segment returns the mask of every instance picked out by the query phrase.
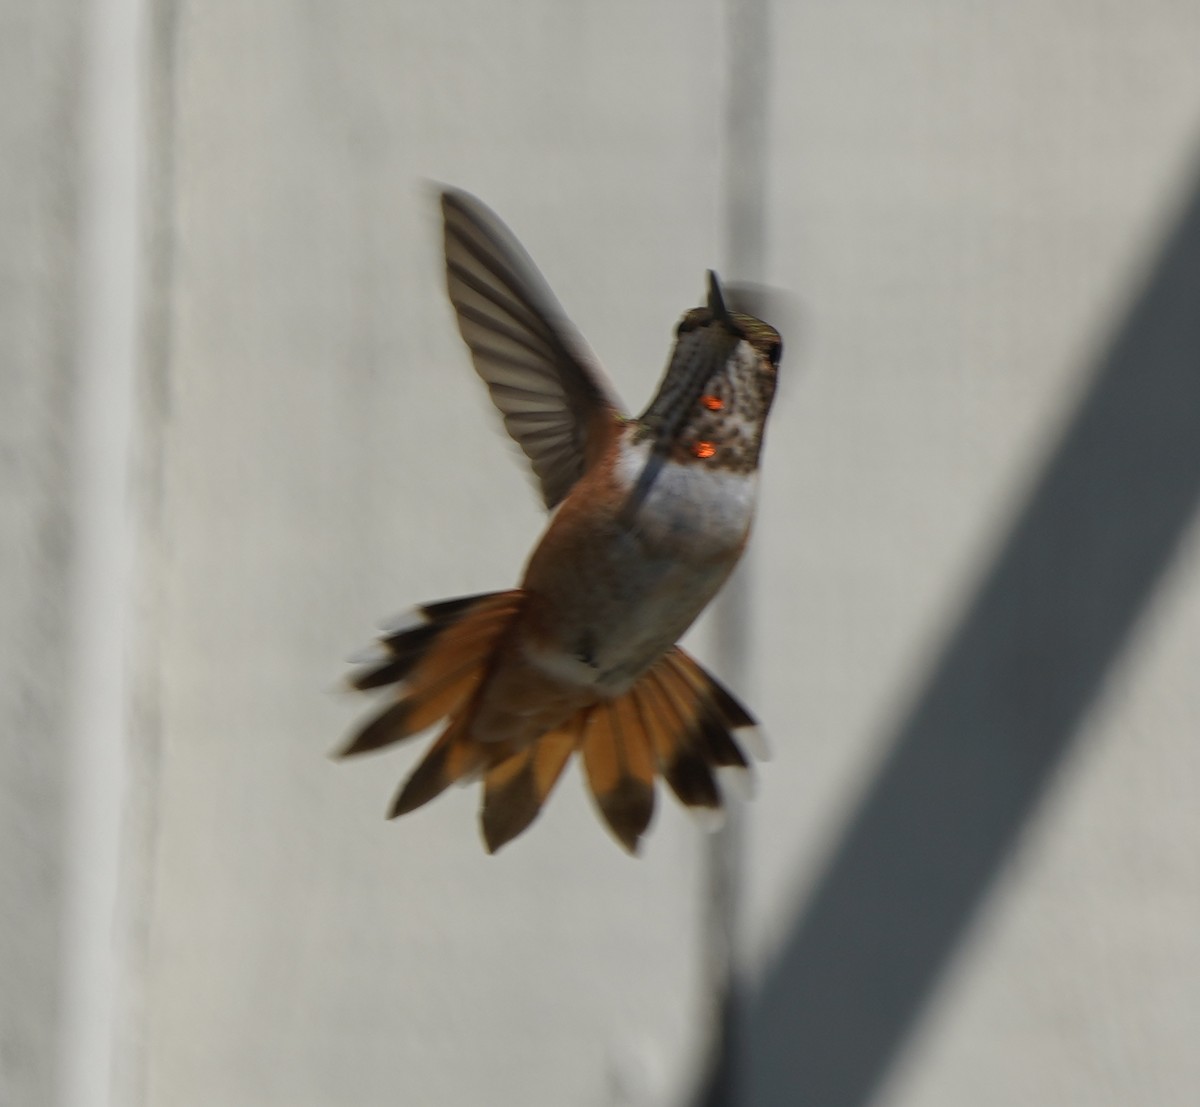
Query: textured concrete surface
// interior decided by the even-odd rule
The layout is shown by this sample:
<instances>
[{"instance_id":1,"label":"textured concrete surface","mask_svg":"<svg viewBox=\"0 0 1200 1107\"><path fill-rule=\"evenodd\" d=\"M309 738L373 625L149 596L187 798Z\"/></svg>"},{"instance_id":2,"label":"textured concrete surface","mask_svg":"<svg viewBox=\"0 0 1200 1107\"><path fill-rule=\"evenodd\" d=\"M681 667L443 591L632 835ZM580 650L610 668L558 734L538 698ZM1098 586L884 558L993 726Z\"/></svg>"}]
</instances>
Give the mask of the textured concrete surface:
<instances>
[{"instance_id":1,"label":"textured concrete surface","mask_svg":"<svg viewBox=\"0 0 1200 1107\"><path fill-rule=\"evenodd\" d=\"M154 525L147 533L131 689L155 727L132 743L122 913L134 921L112 1102L153 1106L497 1103L685 1104L702 1095L707 1026L704 840L675 806L662 804L643 859L631 862L608 840L571 772L536 828L495 859L482 856L470 789L392 825L382 816L411 752L337 766L326 759L361 707L330 688L376 621L417 601L509 585L542 523L530 481L470 369L442 291L431 179L476 191L510 223L636 410L654 388L678 314L701 296L703 270L739 254L726 238L728 167L727 17L723 5L267 4L153 5L154 112L146 378L159 382L138 408ZM768 437L764 497L749 570L750 636L742 693L764 719L776 754L746 815L734 1095L708 1102L841 1106L1193 1104L1200 1081L1200 873L1195 796L1200 784L1200 487L1200 16L1183 5L1012 4L988 10L931 2L774 5L763 59L768 87L765 278L789 294L783 386ZM4 180L3 378L5 579L3 778L0 1100L52 1102L63 763L52 665L69 636L57 588L67 571L64 432L54 399L69 390L69 328L54 325L70 295L73 166L53 137L71 127L72 8L42 5L35 19L8 5L42 45L3 68L3 82L33 89L32 113L0 112L5 142L42 177ZM711 618L691 644L717 657Z\"/></svg>"},{"instance_id":2,"label":"textured concrete surface","mask_svg":"<svg viewBox=\"0 0 1200 1107\"><path fill-rule=\"evenodd\" d=\"M52 2L38 5L0 4L0 343L0 670L0 1015L0 1104L44 1104L54 1101L65 880L66 713L63 662L69 651L68 595L74 538L66 494L71 484L71 418L76 242L79 4Z\"/></svg>"},{"instance_id":3,"label":"textured concrete surface","mask_svg":"<svg viewBox=\"0 0 1200 1107\"><path fill-rule=\"evenodd\" d=\"M799 381L775 419L759 540L756 642L768 664L754 690L780 749L754 810L748 853L752 972L746 1069L753 1104L1189 1103L1199 1082L1188 1030L1200 1019L1200 882L1189 798L1197 771L1200 570L1194 524L1200 469L1200 225L1200 75L1189 61L1200 25L1175 6L1007 5L1001 10L859 4L778 10L770 279L800 292L806 308Z\"/></svg>"}]
</instances>

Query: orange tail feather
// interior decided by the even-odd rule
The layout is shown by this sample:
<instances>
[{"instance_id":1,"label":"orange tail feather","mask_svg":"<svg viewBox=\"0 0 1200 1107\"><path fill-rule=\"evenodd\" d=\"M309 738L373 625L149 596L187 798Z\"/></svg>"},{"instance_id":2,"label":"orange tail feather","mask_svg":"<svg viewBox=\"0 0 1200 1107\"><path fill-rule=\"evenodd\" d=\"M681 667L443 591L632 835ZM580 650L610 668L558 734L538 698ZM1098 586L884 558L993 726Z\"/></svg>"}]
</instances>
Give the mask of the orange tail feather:
<instances>
[{"instance_id":1,"label":"orange tail feather","mask_svg":"<svg viewBox=\"0 0 1200 1107\"><path fill-rule=\"evenodd\" d=\"M481 814L481 827L488 852L493 853L525 830L536 818L579 742L579 732L586 715L581 711L566 726L545 734L532 745L501 762L487 772L484 779L484 793Z\"/></svg>"},{"instance_id":2,"label":"orange tail feather","mask_svg":"<svg viewBox=\"0 0 1200 1107\"><path fill-rule=\"evenodd\" d=\"M469 734L477 692L485 678L499 638L519 610L524 594L512 591L445 601L419 608L420 622L382 637L383 655L352 678L352 686L364 689L399 683L399 699L365 724L341 752L346 757L400 742L445 718L449 719L393 802L389 817L405 814L434 798L453 782L479 774L483 776L481 827L488 852L494 852L528 828L536 818L573 752L580 749L588 785L603 819L622 846L634 854L655 812L655 777L660 773L679 800L689 808L718 812L723 802L713 770L724 767L748 768L749 762L733 733L755 722L742 705L684 651L675 646L623 696L593 703L522 749L507 741L476 742Z\"/></svg>"},{"instance_id":3,"label":"orange tail feather","mask_svg":"<svg viewBox=\"0 0 1200 1107\"><path fill-rule=\"evenodd\" d=\"M441 719L461 711L480 684L497 640L521 605L522 592L510 591L432 604L418 609L419 624L380 639L382 659L350 677L352 686L361 690L399 683L399 700L365 724L340 752L340 756L351 756L391 745L423 731Z\"/></svg>"},{"instance_id":4,"label":"orange tail feather","mask_svg":"<svg viewBox=\"0 0 1200 1107\"><path fill-rule=\"evenodd\" d=\"M654 812L654 760L631 695L627 694L614 701L598 704L589 713L583 735L582 755L589 785L601 815L622 845L635 854L639 840L649 824Z\"/></svg>"}]
</instances>

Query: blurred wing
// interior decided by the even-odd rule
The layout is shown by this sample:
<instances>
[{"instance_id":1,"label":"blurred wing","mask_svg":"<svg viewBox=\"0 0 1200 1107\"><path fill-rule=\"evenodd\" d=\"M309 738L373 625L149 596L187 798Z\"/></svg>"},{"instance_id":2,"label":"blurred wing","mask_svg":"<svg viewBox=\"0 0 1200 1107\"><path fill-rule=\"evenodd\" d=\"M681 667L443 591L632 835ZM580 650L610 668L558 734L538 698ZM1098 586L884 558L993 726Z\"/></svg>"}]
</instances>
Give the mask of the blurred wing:
<instances>
[{"instance_id":1,"label":"blurred wing","mask_svg":"<svg viewBox=\"0 0 1200 1107\"><path fill-rule=\"evenodd\" d=\"M447 284L461 334L470 349L477 372L487 384L508 431L525 452L540 483L547 509L559 503L616 431L621 411L619 400L526 252L495 214L474 197L455 189L442 192Z\"/></svg>"}]
</instances>

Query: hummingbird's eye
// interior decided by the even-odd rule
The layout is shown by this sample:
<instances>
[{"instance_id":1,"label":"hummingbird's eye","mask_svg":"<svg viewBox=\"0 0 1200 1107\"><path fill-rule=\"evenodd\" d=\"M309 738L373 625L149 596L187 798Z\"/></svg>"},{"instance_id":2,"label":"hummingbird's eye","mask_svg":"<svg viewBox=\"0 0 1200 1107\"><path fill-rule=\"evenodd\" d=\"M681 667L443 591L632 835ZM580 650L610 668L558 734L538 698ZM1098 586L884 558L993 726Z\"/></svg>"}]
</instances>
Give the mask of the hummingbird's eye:
<instances>
[{"instance_id":1,"label":"hummingbird's eye","mask_svg":"<svg viewBox=\"0 0 1200 1107\"><path fill-rule=\"evenodd\" d=\"M778 368L782 353L782 341L776 338L768 347L768 357L773 368Z\"/></svg>"}]
</instances>

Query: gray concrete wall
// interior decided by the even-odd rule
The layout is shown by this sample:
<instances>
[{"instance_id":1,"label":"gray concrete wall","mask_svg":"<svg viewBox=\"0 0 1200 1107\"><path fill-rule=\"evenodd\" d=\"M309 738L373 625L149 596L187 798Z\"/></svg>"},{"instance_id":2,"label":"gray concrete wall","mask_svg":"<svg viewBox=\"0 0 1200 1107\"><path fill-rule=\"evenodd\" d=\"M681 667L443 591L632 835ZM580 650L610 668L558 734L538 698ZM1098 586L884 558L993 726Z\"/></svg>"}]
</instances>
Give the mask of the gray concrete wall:
<instances>
[{"instance_id":1,"label":"gray concrete wall","mask_svg":"<svg viewBox=\"0 0 1200 1107\"><path fill-rule=\"evenodd\" d=\"M66 884L67 713L63 695L64 659L70 654L69 597L75 535L67 494L72 484L71 418L77 266L79 4L0 5L0 323L0 672L0 997L0 1104L52 1103L56 1079Z\"/></svg>"},{"instance_id":2,"label":"gray concrete wall","mask_svg":"<svg viewBox=\"0 0 1200 1107\"><path fill-rule=\"evenodd\" d=\"M1012 5L988 9L927 5L797 5L777 12L771 279L800 293L806 306L798 382L775 419L760 533L756 642L767 659L753 697L776 727L780 753L754 811L747 853L751 961L747 1075L754 1104L1190 1103L1200 1083L1189 1036L1200 993L1200 887L1191 791L1200 757L1200 573L1195 516L1200 468L1200 77L1190 60L1200 26L1176 6Z\"/></svg>"},{"instance_id":3,"label":"gray concrete wall","mask_svg":"<svg viewBox=\"0 0 1200 1107\"><path fill-rule=\"evenodd\" d=\"M1193 1040L1200 1015L1200 687L1200 555L1195 518L1200 472L1200 14L1166 2L1135 6L884 4L715 5L151 4L147 12L139 386L129 394L135 574L119 597L129 621L122 761L93 817L122 847L112 884L118 997L65 1036L55 1012L83 1001L61 971L59 932L90 933L68 888L84 847L63 830L73 765L52 673L78 642L59 599L71 573L71 432L73 303L78 95L67 79L82 48L71 7L3 17L42 45L2 69L5 85L34 91L0 115L7 151L41 175L4 178L4 423L4 684L0 1103L53 1103L55 1056L70 1070L74 1039L106 1042L112 1076L81 1092L78 1066L56 1101L142 1105L553 1104L1192 1105L1200 1080ZM733 1073L709 1088L713 991L709 841L666 802L640 861L627 860L600 829L573 771L531 833L495 859L482 856L470 789L392 825L382 815L411 753L334 766L326 759L360 708L330 688L378 619L419 601L509 585L542 525L530 482L471 371L442 291L431 179L476 191L512 225L635 409L654 388L678 313L698 300L705 267L728 265L787 290L784 381L768 439L763 503L745 584L749 647L730 667L775 747L738 836ZM761 52L763 143L727 131L733 37ZM766 151L760 245L729 240L744 164ZM701 655L729 659L729 630L709 617L690 641Z\"/></svg>"}]
</instances>

